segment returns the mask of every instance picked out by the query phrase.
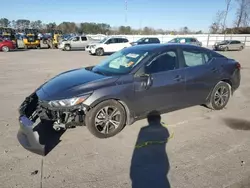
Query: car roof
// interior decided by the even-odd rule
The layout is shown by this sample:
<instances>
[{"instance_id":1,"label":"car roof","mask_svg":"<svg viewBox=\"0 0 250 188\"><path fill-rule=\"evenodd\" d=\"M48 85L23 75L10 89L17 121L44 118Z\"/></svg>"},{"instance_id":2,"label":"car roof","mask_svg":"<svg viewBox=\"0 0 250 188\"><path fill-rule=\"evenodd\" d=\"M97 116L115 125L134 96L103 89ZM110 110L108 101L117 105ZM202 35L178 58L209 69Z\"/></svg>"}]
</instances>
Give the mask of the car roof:
<instances>
[{"instance_id":1,"label":"car roof","mask_svg":"<svg viewBox=\"0 0 250 188\"><path fill-rule=\"evenodd\" d=\"M204 49L204 48L196 46L190 44L186 44L172 43L167 43L165 44L152 44L138 45L130 47L130 49L138 50L147 51L153 51L151 52L165 49L172 47L175 48L182 47L193 48L195 49L200 48Z\"/></svg>"}]
</instances>

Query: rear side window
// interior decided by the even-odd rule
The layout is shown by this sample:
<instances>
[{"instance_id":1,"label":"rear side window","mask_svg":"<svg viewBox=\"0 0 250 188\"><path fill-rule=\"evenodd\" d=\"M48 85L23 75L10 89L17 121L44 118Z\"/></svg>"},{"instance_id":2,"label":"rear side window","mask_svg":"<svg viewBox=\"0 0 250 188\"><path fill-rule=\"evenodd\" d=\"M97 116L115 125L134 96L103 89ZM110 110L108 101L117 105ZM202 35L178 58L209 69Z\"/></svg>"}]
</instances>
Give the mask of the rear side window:
<instances>
[{"instance_id":1,"label":"rear side window","mask_svg":"<svg viewBox=\"0 0 250 188\"><path fill-rule=\"evenodd\" d=\"M206 51L195 49L185 49L183 50L183 54L185 61L186 68L187 67L193 67L206 64L207 63L213 58L211 54L211 53L206 52Z\"/></svg>"},{"instance_id":2,"label":"rear side window","mask_svg":"<svg viewBox=\"0 0 250 188\"><path fill-rule=\"evenodd\" d=\"M128 39L122 38L120 38L119 41L119 43L124 43L128 42Z\"/></svg>"},{"instance_id":3,"label":"rear side window","mask_svg":"<svg viewBox=\"0 0 250 188\"><path fill-rule=\"evenodd\" d=\"M81 37L82 42L83 41L87 41L87 37Z\"/></svg>"}]
</instances>

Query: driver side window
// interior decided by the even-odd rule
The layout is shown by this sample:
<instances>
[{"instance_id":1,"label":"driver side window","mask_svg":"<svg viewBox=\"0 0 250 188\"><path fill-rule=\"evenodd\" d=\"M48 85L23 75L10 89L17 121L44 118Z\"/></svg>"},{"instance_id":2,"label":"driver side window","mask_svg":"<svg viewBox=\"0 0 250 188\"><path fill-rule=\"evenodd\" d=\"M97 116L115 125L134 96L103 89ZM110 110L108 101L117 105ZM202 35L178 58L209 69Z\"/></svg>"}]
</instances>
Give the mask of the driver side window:
<instances>
[{"instance_id":1,"label":"driver side window","mask_svg":"<svg viewBox=\"0 0 250 188\"><path fill-rule=\"evenodd\" d=\"M160 55L154 60L152 62L145 66L145 73L147 74L151 74L168 71L174 70L178 68L177 54L176 51L172 50L170 51L168 51Z\"/></svg>"},{"instance_id":2,"label":"driver side window","mask_svg":"<svg viewBox=\"0 0 250 188\"><path fill-rule=\"evenodd\" d=\"M81 39L79 37L75 37L74 39L73 37L73 41L79 41Z\"/></svg>"}]
</instances>

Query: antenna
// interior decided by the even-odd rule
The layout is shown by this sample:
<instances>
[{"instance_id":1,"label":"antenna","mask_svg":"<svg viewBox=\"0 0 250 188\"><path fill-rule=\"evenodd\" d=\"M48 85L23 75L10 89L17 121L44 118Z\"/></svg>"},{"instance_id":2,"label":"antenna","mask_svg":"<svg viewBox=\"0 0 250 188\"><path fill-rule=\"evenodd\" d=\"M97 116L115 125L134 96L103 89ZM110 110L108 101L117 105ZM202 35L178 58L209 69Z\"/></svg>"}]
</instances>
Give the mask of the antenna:
<instances>
[{"instance_id":1,"label":"antenna","mask_svg":"<svg viewBox=\"0 0 250 188\"><path fill-rule=\"evenodd\" d=\"M125 24L127 24L127 0L125 0Z\"/></svg>"}]
</instances>

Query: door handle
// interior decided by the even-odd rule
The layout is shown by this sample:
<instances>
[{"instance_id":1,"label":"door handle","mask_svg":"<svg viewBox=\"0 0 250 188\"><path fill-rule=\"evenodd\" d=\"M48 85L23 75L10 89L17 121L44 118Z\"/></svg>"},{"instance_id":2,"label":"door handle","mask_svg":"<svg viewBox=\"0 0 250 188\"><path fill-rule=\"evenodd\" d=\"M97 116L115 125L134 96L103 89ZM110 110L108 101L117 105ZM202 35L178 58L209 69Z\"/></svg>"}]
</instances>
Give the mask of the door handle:
<instances>
[{"instance_id":1,"label":"door handle","mask_svg":"<svg viewBox=\"0 0 250 188\"><path fill-rule=\"evenodd\" d=\"M174 79L174 81L180 81L184 79L179 75L177 75Z\"/></svg>"},{"instance_id":2,"label":"door handle","mask_svg":"<svg viewBox=\"0 0 250 188\"><path fill-rule=\"evenodd\" d=\"M210 69L213 71L211 72L215 72L214 73L219 71L217 70L219 69L215 68Z\"/></svg>"}]
</instances>

